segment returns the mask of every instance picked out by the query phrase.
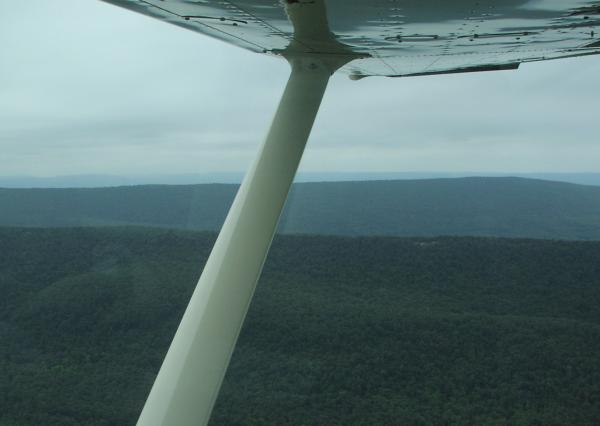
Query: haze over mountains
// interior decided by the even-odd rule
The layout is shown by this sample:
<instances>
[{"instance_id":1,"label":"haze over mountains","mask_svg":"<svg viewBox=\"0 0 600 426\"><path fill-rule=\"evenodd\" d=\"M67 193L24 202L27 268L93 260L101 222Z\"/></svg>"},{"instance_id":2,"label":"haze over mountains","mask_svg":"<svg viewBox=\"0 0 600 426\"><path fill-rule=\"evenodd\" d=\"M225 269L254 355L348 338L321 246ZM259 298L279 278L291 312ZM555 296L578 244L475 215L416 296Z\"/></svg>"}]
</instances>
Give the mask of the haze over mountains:
<instances>
[{"instance_id":1,"label":"haze over mountains","mask_svg":"<svg viewBox=\"0 0 600 426\"><path fill-rule=\"evenodd\" d=\"M284 233L356 236L360 235L415 236L460 235L586 240L600 239L600 187L520 178L476 178L376 181L299 183L294 185L279 230ZM46 189L0 189L0 226L47 227L137 225L214 231L220 228L238 186L234 184L206 184L202 185L151 185L102 188Z\"/></svg>"},{"instance_id":2,"label":"haze over mountains","mask_svg":"<svg viewBox=\"0 0 600 426\"><path fill-rule=\"evenodd\" d=\"M159 184L182 185L216 183L240 183L244 176L243 172L214 172L210 173L124 175L93 174L79 175L65 175L45 177L25 176L0 176L0 188L86 188L137 185ZM296 177L295 182L320 182L382 180L405 180L451 178L476 177L515 177L600 186L600 173L494 173L468 172L304 172L300 171Z\"/></svg>"}]
</instances>

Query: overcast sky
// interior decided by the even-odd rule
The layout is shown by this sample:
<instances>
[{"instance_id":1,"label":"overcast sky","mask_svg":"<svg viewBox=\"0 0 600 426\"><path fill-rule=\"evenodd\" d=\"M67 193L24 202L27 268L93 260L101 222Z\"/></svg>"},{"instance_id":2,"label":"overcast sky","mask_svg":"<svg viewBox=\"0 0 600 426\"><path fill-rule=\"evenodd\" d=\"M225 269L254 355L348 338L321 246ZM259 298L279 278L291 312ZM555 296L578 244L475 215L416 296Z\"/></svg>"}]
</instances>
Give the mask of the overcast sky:
<instances>
[{"instance_id":1,"label":"overcast sky","mask_svg":"<svg viewBox=\"0 0 600 426\"><path fill-rule=\"evenodd\" d=\"M285 61L257 54L94 0L29 0L25 2L0 1L0 175L132 174L236 172L246 170L268 127L289 72ZM600 56L524 65L517 71L399 79L367 78L357 82L338 74L331 79L301 167L304 172L345 171L596 172L600 171L600 133L598 129L600 106Z\"/></svg>"}]
</instances>

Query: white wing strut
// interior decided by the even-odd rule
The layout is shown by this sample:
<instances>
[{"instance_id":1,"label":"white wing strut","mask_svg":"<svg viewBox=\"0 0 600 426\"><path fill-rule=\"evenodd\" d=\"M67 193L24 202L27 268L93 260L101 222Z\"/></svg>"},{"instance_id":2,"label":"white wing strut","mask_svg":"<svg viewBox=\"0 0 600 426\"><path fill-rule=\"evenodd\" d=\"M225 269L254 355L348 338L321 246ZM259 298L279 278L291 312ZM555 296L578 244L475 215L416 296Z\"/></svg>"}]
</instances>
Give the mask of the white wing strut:
<instances>
[{"instance_id":1,"label":"white wing strut","mask_svg":"<svg viewBox=\"0 0 600 426\"><path fill-rule=\"evenodd\" d=\"M211 253L138 421L138 426L165 425L173 426L205 425L208 421L273 237L281 213L330 76L332 71L323 63L309 58L291 58L292 72L265 141L253 165L243 181Z\"/></svg>"}]
</instances>

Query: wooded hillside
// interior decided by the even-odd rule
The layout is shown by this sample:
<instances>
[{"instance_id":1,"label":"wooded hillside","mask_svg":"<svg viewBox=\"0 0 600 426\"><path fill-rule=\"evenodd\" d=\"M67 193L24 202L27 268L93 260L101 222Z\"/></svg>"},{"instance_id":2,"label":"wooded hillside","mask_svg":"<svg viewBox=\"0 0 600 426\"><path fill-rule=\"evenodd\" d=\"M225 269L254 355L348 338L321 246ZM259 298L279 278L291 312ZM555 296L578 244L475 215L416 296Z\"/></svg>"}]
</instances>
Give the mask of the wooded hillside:
<instances>
[{"instance_id":1,"label":"wooded hillside","mask_svg":"<svg viewBox=\"0 0 600 426\"><path fill-rule=\"evenodd\" d=\"M600 405L600 242L564 242L476 238L360 238L281 236L274 243L210 425L384 425L598 425ZM134 425L212 243L214 234L137 228L0 229L0 425Z\"/></svg>"},{"instance_id":2,"label":"wooded hillside","mask_svg":"<svg viewBox=\"0 0 600 426\"><path fill-rule=\"evenodd\" d=\"M283 233L356 236L363 235L400 236L423 236L456 235L559 239L600 240L600 187L518 178L466 178L462 179L434 179L424 180L303 183L294 185L279 229ZM219 230L237 189L236 185L215 184L180 186L140 186L86 189L0 189L0 226L19 226L38 227L140 225L211 231Z\"/></svg>"}]
</instances>

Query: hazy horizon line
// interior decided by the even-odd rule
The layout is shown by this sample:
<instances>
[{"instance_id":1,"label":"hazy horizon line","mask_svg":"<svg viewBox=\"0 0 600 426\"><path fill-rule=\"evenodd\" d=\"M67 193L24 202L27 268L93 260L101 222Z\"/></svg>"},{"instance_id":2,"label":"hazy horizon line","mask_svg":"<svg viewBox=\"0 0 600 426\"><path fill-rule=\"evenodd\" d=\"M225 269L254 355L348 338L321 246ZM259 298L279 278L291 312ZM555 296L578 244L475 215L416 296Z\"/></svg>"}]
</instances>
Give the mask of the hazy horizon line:
<instances>
[{"instance_id":1,"label":"hazy horizon line","mask_svg":"<svg viewBox=\"0 0 600 426\"><path fill-rule=\"evenodd\" d=\"M131 174L127 175L107 174L82 174L47 176L37 176L17 175L0 176L0 188L87 188L160 184L169 185L213 184L240 184L244 176L244 172L200 172L198 173L161 174ZM515 177L547 180L578 184L600 186L600 172L449 172L373 172L356 171L352 172L299 172L296 178L296 183L359 181L388 180L415 180L420 179L486 177Z\"/></svg>"}]
</instances>

